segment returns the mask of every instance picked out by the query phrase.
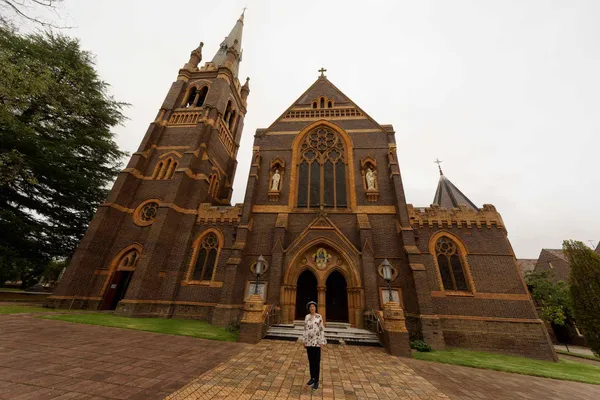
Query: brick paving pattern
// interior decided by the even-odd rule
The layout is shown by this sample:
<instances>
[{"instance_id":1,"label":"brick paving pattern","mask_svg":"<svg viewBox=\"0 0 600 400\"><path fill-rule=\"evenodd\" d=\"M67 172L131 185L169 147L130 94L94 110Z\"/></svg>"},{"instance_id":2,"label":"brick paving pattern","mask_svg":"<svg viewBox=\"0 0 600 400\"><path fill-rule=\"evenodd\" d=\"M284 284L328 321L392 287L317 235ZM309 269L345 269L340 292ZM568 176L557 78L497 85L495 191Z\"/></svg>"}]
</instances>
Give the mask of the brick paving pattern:
<instances>
[{"instance_id":1,"label":"brick paving pattern","mask_svg":"<svg viewBox=\"0 0 600 400\"><path fill-rule=\"evenodd\" d=\"M305 349L299 343L264 340L254 346L203 340L194 338L38 319L30 315L0 315L0 399L20 400L107 399L149 400L166 398L170 400L221 399L445 399L461 400L482 399L600 399L600 386L434 363L389 356L382 348L332 345L327 346L323 354L321 389L316 392L308 391L305 384L309 377Z\"/></svg>"},{"instance_id":2,"label":"brick paving pattern","mask_svg":"<svg viewBox=\"0 0 600 400\"><path fill-rule=\"evenodd\" d=\"M168 400L223 399L309 399L449 399L426 380L418 375L399 358L388 355L382 348L373 347L328 345L322 355L321 385L318 391L312 392L305 385L309 378L308 363L305 349L301 344L293 342L265 340L254 346L249 346L242 352L234 356L228 361L202 375L183 388L167 397Z\"/></svg>"},{"instance_id":3,"label":"brick paving pattern","mask_svg":"<svg viewBox=\"0 0 600 400\"><path fill-rule=\"evenodd\" d=\"M85 400L98 399L116 399L143 400L161 399L245 348L243 344L219 342L187 337L39 319L29 315L0 315L0 399L20 400L63 399Z\"/></svg>"},{"instance_id":4,"label":"brick paving pattern","mask_svg":"<svg viewBox=\"0 0 600 400\"><path fill-rule=\"evenodd\" d=\"M411 359L403 361L417 373L426 379L454 400L488 399L498 400L531 399L600 400L600 385L595 385L502 372L464 367Z\"/></svg>"}]
</instances>

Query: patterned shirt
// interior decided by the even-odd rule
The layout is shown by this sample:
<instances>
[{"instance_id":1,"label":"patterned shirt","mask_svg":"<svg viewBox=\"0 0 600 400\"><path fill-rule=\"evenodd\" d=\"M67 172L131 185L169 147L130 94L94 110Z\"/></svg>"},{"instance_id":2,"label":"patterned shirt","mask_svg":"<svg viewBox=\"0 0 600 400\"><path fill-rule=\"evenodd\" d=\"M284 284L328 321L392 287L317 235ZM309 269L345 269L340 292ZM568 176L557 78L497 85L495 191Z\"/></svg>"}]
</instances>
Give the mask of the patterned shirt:
<instances>
[{"instance_id":1,"label":"patterned shirt","mask_svg":"<svg viewBox=\"0 0 600 400\"><path fill-rule=\"evenodd\" d=\"M313 316L309 313L305 318L303 338L303 342L305 346L310 347L318 347L326 344L327 343L325 338L324 331L323 321L321 315L317 313Z\"/></svg>"}]
</instances>

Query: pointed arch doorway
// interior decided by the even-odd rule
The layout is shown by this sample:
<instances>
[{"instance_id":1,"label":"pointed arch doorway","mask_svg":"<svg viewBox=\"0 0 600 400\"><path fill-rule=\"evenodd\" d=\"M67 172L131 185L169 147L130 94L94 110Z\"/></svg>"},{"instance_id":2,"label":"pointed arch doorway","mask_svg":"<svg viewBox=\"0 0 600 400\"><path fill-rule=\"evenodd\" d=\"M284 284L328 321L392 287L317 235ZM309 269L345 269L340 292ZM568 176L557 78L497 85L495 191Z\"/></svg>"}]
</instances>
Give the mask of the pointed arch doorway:
<instances>
[{"instance_id":1,"label":"pointed arch doorway","mask_svg":"<svg viewBox=\"0 0 600 400\"><path fill-rule=\"evenodd\" d=\"M142 248L138 244L129 246L121 251L114 259L109 269L109 273L105 281L102 291L102 300L99 306L99 310L115 310L118 304L125 296L134 272L141 255Z\"/></svg>"},{"instance_id":2,"label":"pointed arch doorway","mask_svg":"<svg viewBox=\"0 0 600 400\"><path fill-rule=\"evenodd\" d=\"M319 305L319 312L326 322L346 322L357 328L363 328L364 300L364 293L360 273L353 262L351 257L347 256L335 243L326 239L320 239L309 243L297 252L286 269L280 291L280 299L282 310L282 323L289 323L298 319L303 320L306 314L306 302L315 299Z\"/></svg>"},{"instance_id":3,"label":"pointed arch doorway","mask_svg":"<svg viewBox=\"0 0 600 400\"><path fill-rule=\"evenodd\" d=\"M346 278L338 271L334 270L328 277L326 281L326 292L325 296L326 300L327 321L349 323L348 314L348 298Z\"/></svg>"},{"instance_id":4,"label":"pointed arch doorway","mask_svg":"<svg viewBox=\"0 0 600 400\"><path fill-rule=\"evenodd\" d=\"M307 269L298 277L296 293L296 305L295 320L304 320L307 313L306 304L310 301L314 301L318 303L318 293L317 286L318 284L317 279L311 271Z\"/></svg>"}]
</instances>

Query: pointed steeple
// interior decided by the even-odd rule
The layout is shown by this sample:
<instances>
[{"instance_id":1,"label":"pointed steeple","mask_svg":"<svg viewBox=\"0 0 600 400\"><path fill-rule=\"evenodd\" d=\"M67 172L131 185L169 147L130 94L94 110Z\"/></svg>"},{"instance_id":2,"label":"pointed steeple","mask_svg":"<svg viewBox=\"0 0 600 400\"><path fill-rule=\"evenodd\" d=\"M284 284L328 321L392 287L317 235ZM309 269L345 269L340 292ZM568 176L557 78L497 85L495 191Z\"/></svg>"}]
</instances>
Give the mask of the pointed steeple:
<instances>
[{"instance_id":1,"label":"pointed steeple","mask_svg":"<svg viewBox=\"0 0 600 400\"><path fill-rule=\"evenodd\" d=\"M237 77L240 63L242 59L242 38L244 17L245 9L229 34L220 45L219 49L213 58L212 63L218 68L226 65L228 61L231 63L230 67L235 77Z\"/></svg>"},{"instance_id":2,"label":"pointed steeple","mask_svg":"<svg viewBox=\"0 0 600 400\"><path fill-rule=\"evenodd\" d=\"M440 176L433 202L433 204L449 209L458 207L459 205L463 205L474 210L478 210L478 207L471 201L448 179L444 176L440 165L441 161L437 160L434 162L437 163L439 168Z\"/></svg>"}]
</instances>

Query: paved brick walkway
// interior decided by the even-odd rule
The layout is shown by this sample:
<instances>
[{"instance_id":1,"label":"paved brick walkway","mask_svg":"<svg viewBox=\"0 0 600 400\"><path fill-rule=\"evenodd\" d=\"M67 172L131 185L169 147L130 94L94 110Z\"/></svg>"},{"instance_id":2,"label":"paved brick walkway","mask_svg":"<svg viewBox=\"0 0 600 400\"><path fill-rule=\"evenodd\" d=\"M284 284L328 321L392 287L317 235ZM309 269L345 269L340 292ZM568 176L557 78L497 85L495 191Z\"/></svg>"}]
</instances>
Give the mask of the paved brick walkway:
<instances>
[{"instance_id":1,"label":"paved brick walkway","mask_svg":"<svg viewBox=\"0 0 600 400\"><path fill-rule=\"evenodd\" d=\"M402 360L418 374L427 380L454 400L490 399L497 400L536 399L595 400L600 398L600 385L595 385L502 372L449 365L410 359Z\"/></svg>"},{"instance_id":2,"label":"paved brick walkway","mask_svg":"<svg viewBox=\"0 0 600 400\"><path fill-rule=\"evenodd\" d=\"M117 399L144 400L161 399L184 385L194 378L243 350L247 346L236 343L226 343L179 336L79 324L41 319L22 314L0 316L0 399L21 400L30 399L72 399L76 400L105 399Z\"/></svg>"},{"instance_id":3,"label":"paved brick walkway","mask_svg":"<svg viewBox=\"0 0 600 400\"><path fill-rule=\"evenodd\" d=\"M248 347L228 361L209 371L167 398L168 400L219 399L300 399L309 398L336 399L449 399L426 380L418 375L399 358L390 356L382 348L332 345L326 347L322 355L321 388L315 392L309 391L305 385L309 378L308 366L305 349L302 345L294 342L263 340L259 344Z\"/></svg>"},{"instance_id":4,"label":"paved brick walkway","mask_svg":"<svg viewBox=\"0 0 600 400\"><path fill-rule=\"evenodd\" d=\"M328 345L323 355L321 388L316 392L307 391L304 385L309 378L305 349L298 343L265 340L254 346L112 328L38 319L30 315L0 316L0 399L22 400L71 399L167 399L172 400L205 399L209 400L226 399L448 399L461 400L484 399L562 399L585 400L600 399L600 386L426 362L388 356L382 348Z\"/></svg>"}]
</instances>

